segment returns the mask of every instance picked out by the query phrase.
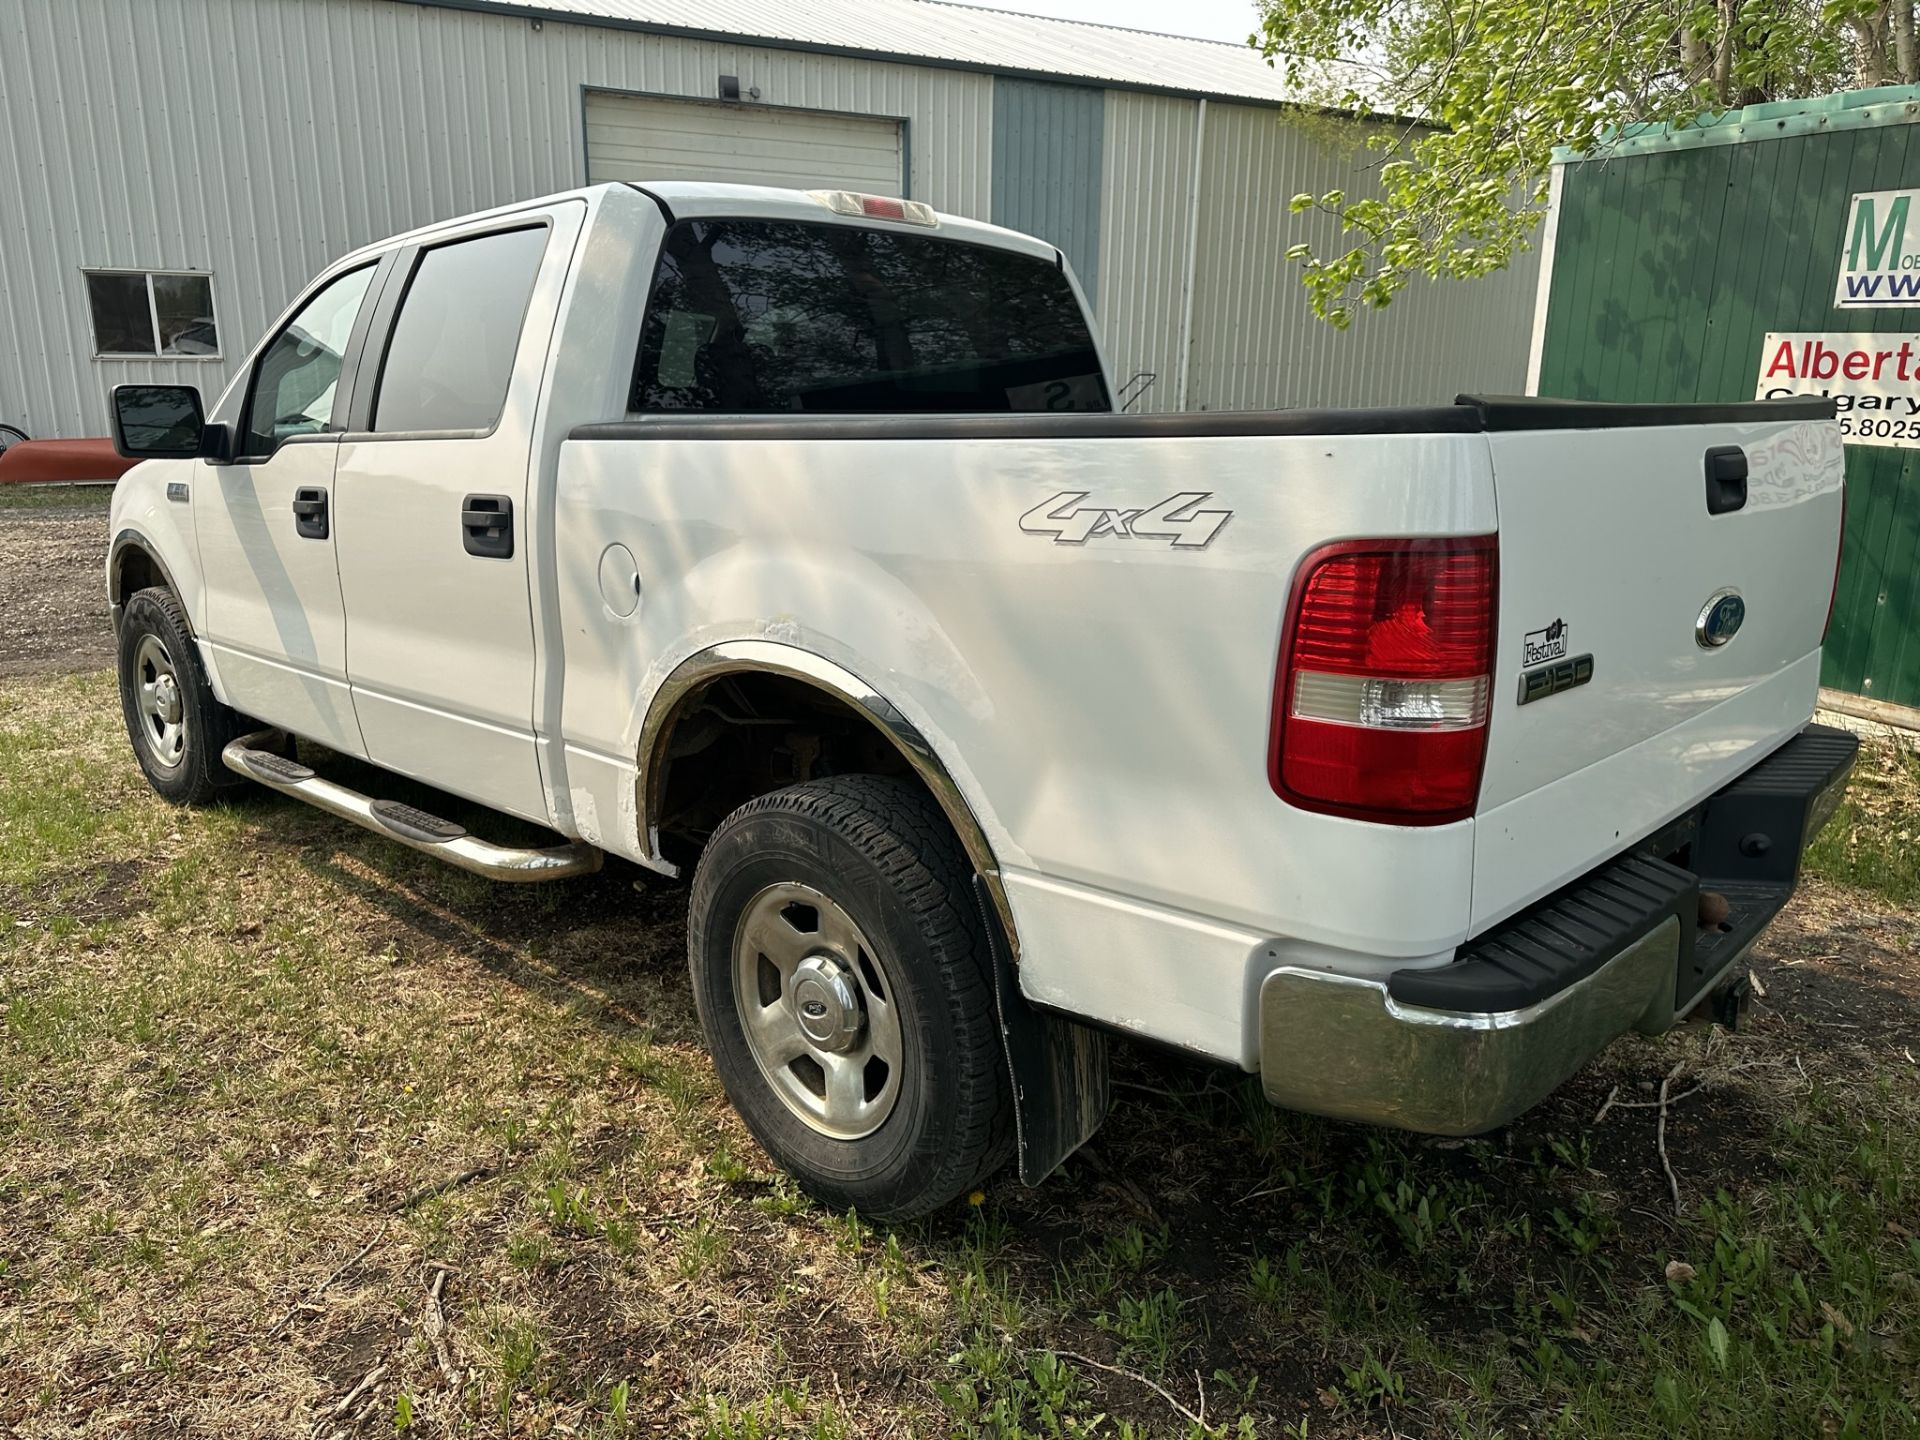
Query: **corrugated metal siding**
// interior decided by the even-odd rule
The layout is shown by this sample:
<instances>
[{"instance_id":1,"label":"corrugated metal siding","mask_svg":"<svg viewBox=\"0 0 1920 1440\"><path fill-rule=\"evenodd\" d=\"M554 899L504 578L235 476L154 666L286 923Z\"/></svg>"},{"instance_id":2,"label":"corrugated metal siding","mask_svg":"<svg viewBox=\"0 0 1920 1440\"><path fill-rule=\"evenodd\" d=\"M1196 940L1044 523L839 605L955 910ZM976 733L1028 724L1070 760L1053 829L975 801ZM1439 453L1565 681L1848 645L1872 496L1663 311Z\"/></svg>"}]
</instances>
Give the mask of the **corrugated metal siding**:
<instances>
[{"instance_id":1,"label":"corrugated metal siding","mask_svg":"<svg viewBox=\"0 0 1920 1440\"><path fill-rule=\"evenodd\" d=\"M587 181L698 180L809 189L839 189L892 195L901 193L906 183L900 121L753 105L634 96L598 91L586 96Z\"/></svg>"},{"instance_id":2,"label":"corrugated metal siding","mask_svg":"<svg viewBox=\"0 0 1920 1440\"><path fill-rule=\"evenodd\" d=\"M0 417L42 436L105 434L105 390L124 379L179 381L216 394L244 351L313 272L347 249L439 219L583 183L582 87L710 98L720 73L736 74L769 104L908 118L914 195L942 209L984 219L990 214L991 76L549 22L536 32L524 18L360 0L0 0L0 53L9 56L0 88L0 181L10 202L0 208ZM224 361L94 361L82 266L211 270ZM179 76L219 77L184 85Z\"/></svg>"},{"instance_id":3,"label":"corrugated metal siding","mask_svg":"<svg viewBox=\"0 0 1920 1440\"><path fill-rule=\"evenodd\" d=\"M992 222L1045 238L1065 253L1088 296L1098 302L1102 168L1106 106L1105 93L1097 89L1004 79L995 81L992 168Z\"/></svg>"},{"instance_id":4,"label":"corrugated metal siding","mask_svg":"<svg viewBox=\"0 0 1920 1440\"><path fill-rule=\"evenodd\" d=\"M322 265L350 248L436 220L577 185L585 180L584 93L590 89L709 99L722 72L760 90L766 105L905 119L912 194L954 214L993 218L994 77L987 74L696 39L378 0L0 0L0 54L10 56L0 94L0 184L11 203L0 207L0 416L41 436L104 434L106 388L124 379L179 380L215 394L271 318ZM1339 337L1307 317L1297 279L1281 256L1293 234L1285 200L1298 189L1352 178L1358 161L1326 146L1327 121L1289 130L1286 111L1210 105L1190 404L1205 407L1437 399L1458 388L1518 389L1526 356L1527 266L1499 279L1408 296ZM1134 91L1104 91L1098 212L1085 192L1043 194L1044 177L1001 188L1001 215L1044 201L1059 208L1025 223L1056 235L1095 280L1107 351L1121 380L1142 369L1161 377L1139 409L1175 406L1198 101ZM95 361L81 268L92 266L211 271L224 360ZM1011 80L1004 113L1047 127L1070 101ZM1143 56L1153 47L1122 32L1068 25ZM1089 180L1095 167L1090 119L1073 147ZM219 76L213 83L179 84L180 75Z\"/></svg>"},{"instance_id":5,"label":"corrugated metal siding","mask_svg":"<svg viewBox=\"0 0 1920 1440\"><path fill-rule=\"evenodd\" d=\"M1107 92L1099 269L1101 289L1098 311L1106 353L1117 383L1143 371L1157 374L1157 381L1132 408L1140 414L1175 410L1175 376L1187 258L1187 235L1197 102L1116 90Z\"/></svg>"},{"instance_id":6,"label":"corrugated metal siding","mask_svg":"<svg viewBox=\"0 0 1920 1440\"><path fill-rule=\"evenodd\" d=\"M833 50L851 50L994 70L1279 102L1300 99L1281 74L1246 45L926 0L663 0L511 0L516 8L548 11L612 25L660 27L711 35L715 32ZM1373 75L1361 66L1318 66L1319 94L1336 74L1341 87L1367 88ZM420 4L486 5L491 0L411 0ZM1246 29L1252 31L1256 20L1249 4Z\"/></svg>"},{"instance_id":7,"label":"corrugated metal siding","mask_svg":"<svg viewBox=\"0 0 1920 1440\"><path fill-rule=\"evenodd\" d=\"M1302 239L1332 240L1332 227L1320 218L1287 213L1292 194L1340 187L1361 194L1376 162L1359 124L1319 119L1300 121L1264 108L1208 103L1202 149L1198 252L1187 409L1219 409L1440 403L1465 390L1518 393L1525 381L1538 258L1529 252L1503 273L1472 283L1413 283L1386 311L1362 313L1344 334L1315 319L1286 248ZM1110 359L1119 377L1152 370L1159 380L1136 410L1178 409L1179 349L1198 101L1109 92L1101 313Z\"/></svg>"},{"instance_id":8,"label":"corrugated metal siding","mask_svg":"<svg viewBox=\"0 0 1920 1440\"><path fill-rule=\"evenodd\" d=\"M1541 369L1540 393L1586 399L1735 401L1753 398L1767 331L1911 331L1914 315L1896 310L1834 310L1832 300L1851 194L1911 185L1920 166L1920 126L1904 123L1639 154L1566 166ZM1849 445L1845 557L1823 669L1823 684L1893 702L1920 706L1920 450Z\"/></svg>"},{"instance_id":9,"label":"corrugated metal siding","mask_svg":"<svg viewBox=\"0 0 1920 1440\"><path fill-rule=\"evenodd\" d=\"M1368 192L1379 155L1364 148L1366 129L1354 122L1286 123L1271 111L1236 105L1209 105L1204 148L1199 263L1188 408L1203 410L1442 403L1463 391L1517 393L1524 386L1538 259L1529 253L1497 275L1469 283L1415 281L1384 311L1359 313L1348 332L1336 332L1313 316L1296 265L1284 257L1289 246L1309 238L1325 249L1338 241L1333 225L1315 215L1290 215L1287 204L1294 193L1344 188L1351 196Z\"/></svg>"}]
</instances>

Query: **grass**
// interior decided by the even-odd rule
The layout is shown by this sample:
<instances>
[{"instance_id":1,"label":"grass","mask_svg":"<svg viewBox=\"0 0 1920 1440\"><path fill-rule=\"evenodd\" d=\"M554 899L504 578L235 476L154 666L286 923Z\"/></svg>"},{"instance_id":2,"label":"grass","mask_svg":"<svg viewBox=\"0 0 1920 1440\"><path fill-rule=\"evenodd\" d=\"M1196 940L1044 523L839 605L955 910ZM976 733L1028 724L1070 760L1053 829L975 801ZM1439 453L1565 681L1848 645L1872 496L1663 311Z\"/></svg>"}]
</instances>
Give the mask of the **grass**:
<instances>
[{"instance_id":1,"label":"grass","mask_svg":"<svg viewBox=\"0 0 1920 1440\"><path fill-rule=\"evenodd\" d=\"M97 509L103 513L109 508L114 487L110 484L0 484L0 513L71 509Z\"/></svg>"},{"instance_id":2,"label":"grass","mask_svg":"<svg viewBox=\"0 0 1920 1440\"><path fill-rule=\"evenodd\" d=\"M1913 843L1920 832L1920 747L1899 731L1865 745L1852 777L1846 802L1810 849L1806 864L1811 872L1832 881L1863 889L1893 904L1908 906L1920 899L1920 847Z\"/></svg>"},{"instance_id":3,"label":"grass","mask_svg":"<svg viewBox=\"0 0 1920 1440\"><path fill-rule=\"evenodd\" d=\"M1440 1143L1273 1112L1252 1083L1129 1052L1122 1103L1098 1139L1037 1192L1004 1175L950 1216L895 1229L820 1210L775 1173L725 1105L699 1044L684 974L683 893L623 869L557 887L494 890L276 797L249 793L214 811L175 812L149 795L125 753L107 679L9 683L0 720L0 1432L36 1436L124 1433L850 1437L1604 1437L1906 1436L1920 1423L1920 1071L1904 1055L1920 1032L1920 925L1860 891L1819 882L1766 942L1757 967L1768 993L1752 1029L1626 1041L1547 1104L1494 1138ZM1821 850L1820 873L1886 888L1900 857L1898 806L1873 780ZM1665 1136L1683 1197L1676 1216L1655 1142L1654 1085L1684 1063ZM1910 775L1876 752L1870 775Z\"/></svg>"}]
</instances>

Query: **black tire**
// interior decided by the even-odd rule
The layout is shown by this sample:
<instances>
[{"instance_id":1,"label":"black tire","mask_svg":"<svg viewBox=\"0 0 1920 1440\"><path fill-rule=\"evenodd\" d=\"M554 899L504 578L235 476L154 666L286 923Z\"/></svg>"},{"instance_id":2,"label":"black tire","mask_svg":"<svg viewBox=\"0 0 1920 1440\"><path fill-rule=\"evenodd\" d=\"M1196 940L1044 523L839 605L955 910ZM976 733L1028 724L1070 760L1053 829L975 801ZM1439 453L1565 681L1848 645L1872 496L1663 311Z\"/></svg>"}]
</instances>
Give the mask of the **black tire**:
<instances>
[{"instance_id":1,"label":"black tire","mask_svg":"<svg viewBox=\"0 0 1920 1440\"><path fill-rule=\"evenodd\" d=\"M0 424L0 454L17 444L26 443L30 437L23 431L10 425Z\"/></svg>"},{"instance_id":2,"label":"black tire","mask_svg":"<svg viewBox=\"0 0 1920 1440\"><path fill-rule=\"evenodd\" d=\"M972 869L944 816L925 794L893 779L845 775L798 785L748 802L722 822L698 864L690 901L689 952L694 992L703 1030L729 1098L763 1148L811 1194L835 1209L851 1207L876 1220L897 1222L925 1216L965 1194L1006 1162L1014 1144L1012 1103L995 1013L990 953L970 884ZM822 1133L784 1097L747 1038L735 981L736 942L753 905L776 888L795 884L820 892L846 913L879 953L897 1029L900 1073L889 1111L871 1133L848 1139ZM867 1028L876 1028L871 993L861 989Z\"/></svg>"},{"instance_id":3,"label":"black tire","mask_svg":"<svg viewBox=\"0 0 1920 1440\"><path fill-rule=\"evenodd\" d=\"M221 762L221 749L243 730L243 719L216 699L201 662L182 607L172 591L158 587L137 591L125 605L117 647L119 685L123 715L136 758L152 789L173 804L195 806L208 804L223 790L242 782ZM146 687L157 683L155 654L163 656L176 704L165 711L178 714L178 735L148 708Z\"/></svg>"}]
</instances>

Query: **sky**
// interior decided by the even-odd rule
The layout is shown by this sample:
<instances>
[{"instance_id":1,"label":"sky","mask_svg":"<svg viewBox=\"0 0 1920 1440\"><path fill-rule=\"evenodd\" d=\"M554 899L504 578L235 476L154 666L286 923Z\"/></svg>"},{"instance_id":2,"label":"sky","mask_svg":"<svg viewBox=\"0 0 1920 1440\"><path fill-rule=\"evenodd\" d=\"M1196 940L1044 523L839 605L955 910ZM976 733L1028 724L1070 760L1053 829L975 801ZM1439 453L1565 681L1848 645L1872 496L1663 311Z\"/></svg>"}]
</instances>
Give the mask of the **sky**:
<instances>
[{"instance_id":1,"label":"sky","mask_svg":"<svg viewBox=\"0 0 1920 1440\"><path fill-rule=\"evenodd\" d=\"M1242 43L1255 27L1255 0L964 0L983 7Z\"/></svg>"}]
</instances>

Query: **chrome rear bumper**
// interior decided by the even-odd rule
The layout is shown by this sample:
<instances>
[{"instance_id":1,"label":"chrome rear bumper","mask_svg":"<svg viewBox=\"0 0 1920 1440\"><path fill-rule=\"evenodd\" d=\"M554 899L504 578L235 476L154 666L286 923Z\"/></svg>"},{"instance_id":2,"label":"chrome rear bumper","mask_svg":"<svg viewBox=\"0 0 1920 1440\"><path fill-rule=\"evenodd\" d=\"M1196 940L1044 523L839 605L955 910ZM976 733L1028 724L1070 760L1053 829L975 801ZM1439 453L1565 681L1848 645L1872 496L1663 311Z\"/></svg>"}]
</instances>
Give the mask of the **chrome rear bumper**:
<instances>
[{"instance_id":1,"label":"chrome rear bumper","mask_svg":"<svg viewBox=\"0 0 1920 1440\"><path fill-rule=\"evenodd\" d=\"M1840 805L1859 742L1847 733L1813 725L1635 852L1622 856L1466 945L1451 964L1367 979L1296 967L1276 968L1262 982L1259 1003L1260 1074L1267 1098L1282 1107L1436 1134L1469 1135L1498 1127L1537 1104L1625 1031L1660 1034L1724 983L1795 888L1802 851ZM1698 925L1701 893L1717 894L1730 921L1712 929Z\"/></svg>"},{"instance_id":2,"label":"chrome rear bumper","mask_svg":"<svg viewBox=\"0 0 1920 1440\"><path fill-rule=\"evenodd\" d=\"M1436 1134L1474 1135L1503 1125L1548 1095L1616 1037L1635 1027L1656 1031L1670 1023L1673 978L1680 951L1680 923L1672 915L1600 971L1530 1007L1497 1013L1450 1012L1399 1004L1384 983L1292 968L1276 970L1263 983L1260 999L1262 1082L1268 1099L1285 1108Z\"/></svg>"}]
</instances>

